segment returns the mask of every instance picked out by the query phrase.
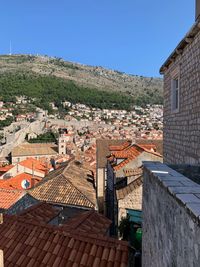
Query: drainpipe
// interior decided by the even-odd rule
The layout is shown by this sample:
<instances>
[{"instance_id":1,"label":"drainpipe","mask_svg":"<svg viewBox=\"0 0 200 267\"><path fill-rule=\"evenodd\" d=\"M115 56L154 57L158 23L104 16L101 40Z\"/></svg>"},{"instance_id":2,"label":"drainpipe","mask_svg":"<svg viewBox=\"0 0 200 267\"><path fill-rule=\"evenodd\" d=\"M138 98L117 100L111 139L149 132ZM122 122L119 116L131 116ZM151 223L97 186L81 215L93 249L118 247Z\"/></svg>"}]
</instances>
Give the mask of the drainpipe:
<instances>
[{"instance_id":1,"label":"drainpipe","mask_svg":"<svg viewBox=\"0 0 200 267\"><path fill-rule=\"evenodd\" d=\"M4 267L4 263L3 250L0 250L0 267ZM3 215L4 214L0 213L0 224L3 224Z\"/></svg>"}]
</instances>

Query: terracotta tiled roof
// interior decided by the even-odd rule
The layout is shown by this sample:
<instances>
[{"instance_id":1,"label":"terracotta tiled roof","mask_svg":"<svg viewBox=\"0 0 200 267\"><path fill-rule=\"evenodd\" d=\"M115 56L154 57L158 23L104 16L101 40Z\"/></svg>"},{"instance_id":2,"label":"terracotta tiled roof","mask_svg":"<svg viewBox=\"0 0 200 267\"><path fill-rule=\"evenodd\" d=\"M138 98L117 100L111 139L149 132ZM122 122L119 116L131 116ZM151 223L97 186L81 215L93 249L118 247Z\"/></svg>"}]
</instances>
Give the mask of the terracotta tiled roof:
<instances>
[{"instance_id":1,"label":"terracotta tiled roof","mask_svg":"<svg viewBox=\"0 0 200 267\"><path fill-rule=\"evenodd\" d=\"M157 156L162 157L158 152L154 151L153 150L151 146L142 145L140 144L136 144L137 147L141 148L146 152L153 154Z\"/></svg>"},{"instance_id":2,"label":"terracotta tiled roof","mask_svg":"<svg viewBox=\"0 0 200 267\"><path fill-rule=\"evenodd\" d=\"M136 143L142 145L151 144L156 146L156 152L157 152L161 155L163 155L163 142L162 138L161 140L155 140L147 139L149 140L143 139L136 139Z\"/></svg>"},{"instance_id":3,"label":"terracotta tiled roof","mask_svg":"<svg viewBox=\"0 0 200 267\"><path fill-rule=\"evenodd\" d=\"M47 143L49 144L43 143L35 143L31 144L29 143L25 143L13 148L12 153L12 157L27 156L43 155L55 155L59 152L58 151L57 145L56 145L52 143Z\"/></svg>"},{"instance_id":4,"label":"terracotta tiled roof","mask_svg":"<svg viewBox=\"0 0 200 267\"><path fill-rule=\"evenodd\" d=\"M111 153L113 154L115 158L127 158L131 156L131 155L135 155L135 156L139 155L142 151L137 149L137 147L134 146L134 145L122 151L115 151Z\"/></svg>"},{"instance_id":5,"label":"terracotta tiled roof","mask_svg":"<svg viewBox=\"0 0 200 267\"><path fill-rule=\"evenodd\" d=\"M7 165L3 167L0 167L0 173L6 172L10 170L12 167L13 169L13 165Z\"/></svg>"},{"instance_id":6,"label":"terracotta tiled roof","mask_svg":"<svg viewBox=\"0 0 200 267\"><path fill-rule=\"evenodd\" d=\"M128 264L128 243L124 241L119 241L115 239L107 237L99 236L95 234L74 232L68 232L51 225L44 225L37 223L31 223L23 218L5 215L4 218L4 223L0 225L0 247L4 253L4 257L5 267L12 266L29 267L38 266L43 267L47 266L64 267L74 266L113 267L126 267Z\"/></svg>"},{"instance_id":7,"label":"terracotta tiled roof","mask_svg":"<svg viewBox=\"0 0 200 267\"><path fill-rule=\"evenodd\" d=\"M124 160L117 165L113 167L116 171L120 169L126 165L131 161L137 158L141 153L145 151L146 152L153 154L157 156L162 157L159 153L152 151L152 148L155 148L154 145L143 145L133 144L133 145L121 151L113 151L111 152L113 157L118 158L124 158Z\"/></svg>"},{"instance_id":8,"label":"terracotta tiled roof","mask_svg":"<svg viewBox=\"0 0 200 267\"><path fill-rule=\"evenodd\" d=\"M132 145L131 147L124 151L123 152L126 156L124 161L121 162L117 165L113 167L116 171L120 169L126 165L131 161L137 158L144 150L135 145Z\"/></svg>"},{"instance_id":9,"label":"terracotta tiled roof","mask_svg":"<svg viewBox=\"0 0 200 267\"><path fill-rule=\"evenodd\" d=\"M16 203L19 199L23 197L25 193L23 191L17 190L1 189L0 190L0 209L8 209Z\"/></svg>"},{"instance_id":10,"label":"terracotta tiled roof","mask_svg":"<svg viewBox=\"0 0 200 267\"><path fill-rule=\"evenodd\" d=\"M140 177L139 177L132 182L130 183L125 187L121 189L117 190L116 191L117 199L119 199L117 200L122 199L134 190L143 184L142 177L141 175Z\"/></svg>"},{"instance_id":11,"label":"terracotta tiled roof","mask_svg":"<svg viewBox=\"0 0 200 267\"><path fill-rule=\"evenodd\" d=\"M22 187L22 182L23 180L27 180L29 183L30 184L28 188L32 188L31 187L33 183L34 185L38 183L41 179L40 177L36 177L26 173L23 173L19 174L14 177L8 179L4 179L0 180L0 188L11 189L26 189ZM32 179L34 179L34 184L32 181Z\"/></svg>"},{"instance_id":12,"label":"terracotta tiled roof","mask_svg":"<svg viewBox=\"0 0 200 267\"><path fill-rule=\"evenodd\" d=\"M143 169L144 168L140 167L138 168L132 169L134 168L123 169L123 171L125 175L125 176L129 177L127 176L134 176L141 175L143 173Z\"/></svg>"},{"instance_id":13,"label":"terracotta tiled roof","mask_svg":"<svg viewBox=\"0 0 200 267\"><path fill-rule=\"evenodd\" d=\"M51 205L47 203L43 202L32 206L20 213L19 216L25 219L30 220L34 222L36 221L42 223L47 223L53 219L59 214L59 210L57 210Z\"/></svg>"},{"instance_id":14,"label":"terracotta tiled roof","mask_svg":"<svg viewBox=\"0 0 200 267\"><path fill-rule=\"evenodd\" d=\"M121 151L127 148L131 145L132 141L130 140L127 141L122 144L118 145L110 145L109 148L110 151Z\"/></svg>"},{"instance_id":15,"label":"terracotta tiled roof","mask_svg":"<svg viewBox=\"0 0 200 267\"><path fill-rule=\"evenodd\" d=\"M156 152L157 149L155 144L142 144L138 143L137 145L139 145L141 147L150 151Z\"/></svg>"},{"instance_id":16,"label":"terracotta tiled roof","mask_svg":"<svg viewBox=\"0 0 200 267\"><path fill-rule=\"evenodd\" d=\"M63 226L64 229L69 230L76 230L76 229L81 232L85 232L92 233L101 234L105 235L107 233L110 226L112 222L107 218L101 214L93 210L89 211L87 211L77 215L78 216L75 216L66 222Z\"/></svg>"},{"instance_id":17,"label":"terracotta tiled roof","mask_svg":"<svg viewBox=\"0 0 200 267\"><path fill-rule=\"evenodd\" d=\"M116 140L99 139L96 141L96 145L97 161L97 168L105 168L107 163L107 157L110 153L109 146L112 145L118 145L123 144L127 141L126 139Z\"/></svg>"},{"instance_id":18,"label":"terracotta tiled roof","mask_svg":"<svg viewBox=\"0 0 200 267\"><path fill-rule=\"evenodd\" d=\"M27 158L27 159L20 162L19 165L24 166L22 167L28 168L32 170L32 168L34 172L35 171L45 174L48 170L50 167L50 166L39 160L32 158Z\"/></svg>"},{"instance_id":19,"label":"terracotta tiled roof","mask_svg":"<svg viewBox=\"0 0 200 267\"><path fill-rule=\"evenodd\" d=\"M82 207L94 208L96 204L96 195L95 190L91 182L88 181L88 176L86 175L90 172L81 164L77 164L74 160L68 164L68 165L61 168L51 173L45 177L41 183L39 183L32 189L29 192L33 197L39 200L44 201L51 203L57 203L63 205L79 206Z\"/></svg>"}]
</instances>

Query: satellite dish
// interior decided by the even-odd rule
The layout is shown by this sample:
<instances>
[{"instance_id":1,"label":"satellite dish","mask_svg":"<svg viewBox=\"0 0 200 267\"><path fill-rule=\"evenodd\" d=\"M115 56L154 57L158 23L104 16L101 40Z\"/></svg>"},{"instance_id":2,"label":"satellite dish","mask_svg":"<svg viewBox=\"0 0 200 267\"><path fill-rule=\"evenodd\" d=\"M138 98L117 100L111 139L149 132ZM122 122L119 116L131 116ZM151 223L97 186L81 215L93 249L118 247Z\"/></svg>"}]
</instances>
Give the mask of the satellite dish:
<instances>
[{"instance_id":1,"label":"satellite dish","mask_svg":"<svg viewBox=\"0 0 200 267\"><path fill-rule=\"evenodd\" d=\"M24 179L21 183L22 188L24 189L28 189L30 186L30 182L28 180Z\"/></svg>"}]
</instances>

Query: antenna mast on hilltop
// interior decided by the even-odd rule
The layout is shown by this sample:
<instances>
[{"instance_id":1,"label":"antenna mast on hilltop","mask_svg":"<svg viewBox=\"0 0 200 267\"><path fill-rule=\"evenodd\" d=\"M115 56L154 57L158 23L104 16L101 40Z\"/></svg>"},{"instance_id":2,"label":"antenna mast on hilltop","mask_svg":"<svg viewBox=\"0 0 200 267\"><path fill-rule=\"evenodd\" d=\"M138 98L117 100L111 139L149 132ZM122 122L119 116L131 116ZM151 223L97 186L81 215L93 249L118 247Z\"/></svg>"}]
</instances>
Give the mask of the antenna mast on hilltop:
<instances>
[{"instance_id":1,"label":"antenna mast on hilltop","mask_svg":"<svg viewBox=\"0 0 200 267\"><path fill-rule=\"evenodd\" d=\"M9 54L11 57L12 53L12 49L11 40L10 43L10 49Z\"/></svg>"}]
</instances>

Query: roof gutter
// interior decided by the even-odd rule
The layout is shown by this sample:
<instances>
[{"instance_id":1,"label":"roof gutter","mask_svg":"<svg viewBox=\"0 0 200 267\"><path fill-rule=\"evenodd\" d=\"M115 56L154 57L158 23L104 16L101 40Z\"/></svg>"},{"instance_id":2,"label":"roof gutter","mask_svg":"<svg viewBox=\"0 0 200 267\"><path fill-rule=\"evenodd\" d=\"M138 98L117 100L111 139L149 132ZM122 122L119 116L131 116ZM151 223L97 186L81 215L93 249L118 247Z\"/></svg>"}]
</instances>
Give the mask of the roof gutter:
<instances>
[{"instance_id":1,"label":"roof gutter","mask_svg":"<svg viewBox=\"0 0 200 267\"><path fill-rule=\"evenodd\" d=\"M190 30L181 41L175 49L167 59L163 65L161 66L160 70L160 74L164 74L167 69L172 62L174 62L177 56L183 53L184 48L193 41L195 37L198 33L200 30L200 19L198 19L195 23Z\"/></svg>"}]
</instances>

